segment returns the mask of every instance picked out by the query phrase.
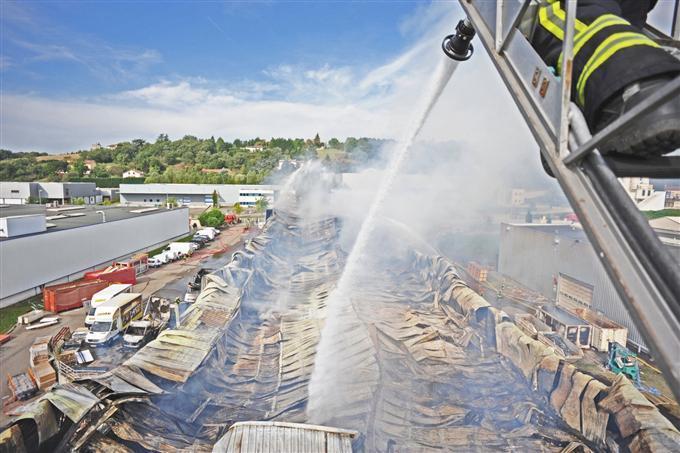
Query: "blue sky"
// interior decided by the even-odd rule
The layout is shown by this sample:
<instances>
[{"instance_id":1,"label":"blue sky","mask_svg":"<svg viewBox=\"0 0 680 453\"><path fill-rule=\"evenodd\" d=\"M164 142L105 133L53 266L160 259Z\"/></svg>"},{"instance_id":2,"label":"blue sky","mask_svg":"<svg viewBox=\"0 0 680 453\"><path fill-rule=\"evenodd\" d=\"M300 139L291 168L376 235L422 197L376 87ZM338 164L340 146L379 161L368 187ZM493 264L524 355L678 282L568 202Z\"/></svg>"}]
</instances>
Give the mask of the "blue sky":
<instances>
[{"instance_id":1,"label":"blue sky","mask_svg":"<svg viewBox=\"0 0 680 453\"><path fill-rule=\"evenodd\" d=\"M161 132L177 138L190 134L202 137L221 136L226 139L261 137L334 137L361 136L399 138L430 83L433 72L442 59L441 41L463 15L456 1L269 1L265 2L185 1L0 1L0 147L20 151L66 152L89 148L92 143L109 144L136 138L154 140ZM476 140L481 147L513 147L536 150L515 107L483 51L461 67L443 93L421 136L431 140ZM672 2L661 0L651 17L669 19ZM488 121L494 121L494 134L488 134Z\"/></svg>"},{"instance_id":2,"label":"blue sky","mask_svg":"<svg viewBox=\"0 0 680 453\"><path fill-rule=\"evenodd\" d=\"M282 65L311 68L348 65L369 67L400 53L413 35L401 25L422 7L423 3L409 2L165 2L152 1L132 2L77 1L58 2L2 2L3 90L18 93L27 92L53 97L76 96L94 96L117 91L134 89L162 80L178 80L197 78L228 83L248 81L268 81L267 72Z\"/></svg>"},{"instance_id":3,"label":"blue sky","mask_svg":"<svg viewBox=\"0 0 680 453\"><path fill-rule=\"evenodd\" d=\"M236 137L312 136L317 132L342 138L348 136L395 137L440 56L439 42L460 14L454 1L324 2L287 1L250 2L72 1L2 1L1 25L2 30L0 147L11 149L62 152L86 148L97 142L104 144L135 138L154 139L158 134Z\"/></svg>"}]
</instances>

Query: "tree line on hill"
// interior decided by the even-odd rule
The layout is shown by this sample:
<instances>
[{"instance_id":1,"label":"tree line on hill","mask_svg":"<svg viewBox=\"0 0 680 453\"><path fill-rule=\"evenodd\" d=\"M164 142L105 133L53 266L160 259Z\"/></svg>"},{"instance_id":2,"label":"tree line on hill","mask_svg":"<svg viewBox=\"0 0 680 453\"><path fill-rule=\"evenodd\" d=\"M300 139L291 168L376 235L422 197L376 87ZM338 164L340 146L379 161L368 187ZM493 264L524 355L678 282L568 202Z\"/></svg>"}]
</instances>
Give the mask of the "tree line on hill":
<instances>
[{"instance_id":1,"label":"tree line on hill","mask_svg":"<svg viewBox=\"0 0 680 453\"><path fill-rule=\"evenodd\" d=\"M48 159L46 153L21 152L17 153L7 150L0 150L0 180L13 181L85 181L90 180L102 183L101 187L112 186L104 181L121 177L126 170L134 169L145 173L145 183L192 183L255 184L264 182L278 166L280 160L295 160L320 159L327 165L338 171L349 171L353 168L375 159L381 146L386 140L349 137L343 142L334 137L323 143L318 134L313 139L291 138L280 138L225 141L222 137L202 139L189 135L177 140L170 140L167 134L160 134L153 144L140 139L119 143L114 146L97 148ZM114 182L128 182L127 179Z\"/></svg>"}]
</instances>

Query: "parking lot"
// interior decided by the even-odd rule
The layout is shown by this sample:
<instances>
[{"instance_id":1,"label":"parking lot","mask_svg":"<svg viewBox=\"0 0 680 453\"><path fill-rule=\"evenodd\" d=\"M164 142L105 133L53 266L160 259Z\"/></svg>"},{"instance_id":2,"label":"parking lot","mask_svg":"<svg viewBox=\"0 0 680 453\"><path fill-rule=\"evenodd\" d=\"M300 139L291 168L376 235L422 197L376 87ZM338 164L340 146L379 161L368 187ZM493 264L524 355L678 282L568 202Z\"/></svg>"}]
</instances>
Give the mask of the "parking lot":
<instances>
[{"instance_id":1,"label":"parking lot","mask_svg":"<svg viewBox=\"0 0 680 453\"><path fill-rule=\"evenodd\" d=\"M178 297L183 299L189 281L200 268L216 269L228 263L233 252L241 248L245 240L255 234L254 229L246 230L243 226L239 225L225 230L205 247L198 250L188 258L170 263L155 269L150 269L138 277L137 282L132 291L142 293L144 300L153 295L174 300ZM37 337L53 335L67 325L72 331L79 327L83 327L86 309L79 308L57 314L60 319L58 324L40 329L28 330L23 326L16 326L11 333L12 339L0 347L0 369L2 373L0 381L0 395L4 401L11 396L7 381L7 376L27 371L29 364L29 348ZM135 351L123 350L120 340L109 348L96 349L97 366L113 367ZM3 424L7 419L6 415L2 414L0 420ZM181 309L186 308L187 304L182 304Z\"/></svg>"}]
</instances>

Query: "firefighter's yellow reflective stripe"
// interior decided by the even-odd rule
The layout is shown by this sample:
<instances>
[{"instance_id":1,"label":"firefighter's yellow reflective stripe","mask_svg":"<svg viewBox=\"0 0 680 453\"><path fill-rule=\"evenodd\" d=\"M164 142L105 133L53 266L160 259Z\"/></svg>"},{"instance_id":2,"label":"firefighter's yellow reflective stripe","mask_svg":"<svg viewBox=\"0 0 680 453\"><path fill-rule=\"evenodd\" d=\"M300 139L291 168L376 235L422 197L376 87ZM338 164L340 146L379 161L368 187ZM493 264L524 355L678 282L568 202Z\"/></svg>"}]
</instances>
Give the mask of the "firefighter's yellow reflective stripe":
<instances>
[{"instance_id":1,"label":"firefighter's yellow reflective stripe","mask_svg":"<svg viewBox=\"0 0 680 453\"><path fill-rule=\"evenodd\" d=\"M615 25L630 25L629 22L617 16L610 14L607 14L600 16L594 21L583 31L577 34L574 41L573 57L575 58L584 45L598 32L607 27ZM558 60L557 69L558 74L561 70L562 60L562 55L561 53Z\"/></svg>"},{"instance_id":2,"label":"firefighter's yellow reflective stripe","mask_svg":"<svg viewBox=\"0 0 680 453\"><path fill-rule=\"evenodd\" d=\"M548 6L543 6L539 8L539 24L560 40L564 40L564 33L566 14L562 9L558 1L550 2ZM581 32L587 28L585 24L577 19L575 22L575 28L577 32Z\"/></svg>"},{"instance_id":3,"label":"firefighter's yellow reflective stripe","mask_svg":"<svg viewBox=\"0 0 680 453\"><path fill-rule=\"evenodd\" d=\"M582 107L585 102L585 86L589 77L603 64L613 55L620 50L634 46L643 45L655 47L660 47L653 41L644 35L634 32L623 32L614 34L602 42L595 51L584 68L578 80L577 85L578 101Z\"/></svg>"},{"instance_id":4,"label":"firefighter's yellow reflective stripe","mask_svg":"<svg viewBox=\"0 0 680 453\"><path fill-rule=\"evenodd\" d=\"M564 25L563 25L566 21L566 15L565 11L561 7L559 2L552 3L552 8L554 13L562 22L562 29L564 29ZM586 29L587 26L582 22L575 18L575 28L577 32L581 32Z\"/></svg>"},{"instance_id":5,"label":"firefighter's yellow reflective stripe","mask_svg":"<svg viewBox=\"0 0 680 453\"><path fill-rule=\"evenodd\" d=\"M544 28L560 40L564 39L563 27L561 27L550 19L555 17L551 14L550 16L548 10L553 6L549 6L545 7L541 7L539 10L539 22L543 28Z\"/></svg>"}]
</instances>

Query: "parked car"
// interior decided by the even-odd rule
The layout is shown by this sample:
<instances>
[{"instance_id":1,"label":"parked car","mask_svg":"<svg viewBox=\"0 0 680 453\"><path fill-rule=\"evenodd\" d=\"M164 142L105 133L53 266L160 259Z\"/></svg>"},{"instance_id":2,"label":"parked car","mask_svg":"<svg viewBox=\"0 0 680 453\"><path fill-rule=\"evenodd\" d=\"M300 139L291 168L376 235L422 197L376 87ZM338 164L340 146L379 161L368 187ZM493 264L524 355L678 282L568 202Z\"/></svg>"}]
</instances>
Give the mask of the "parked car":
<instances>
[{"instance_id":1,"label":"parked car","mask_svg":"<svg viewBox=\"0 0 680 453\"><path fill-rule=\"evenodd\" d=\"M215 229L210 227L206 227L196 231L196 234L205 236L212 240L215 238L216 234Z\"/></svg>"},{"instance_id":2,"label":"parked car","mask_svg":"<svg viewBox=\"0 0 680 453\"><path fill-rule=\"evenodd\" d=\"M169 256L164 252L162 252L150 258L148 262L149 266L154 267L158 267L165 264L169 262Z\"/></svg>"},{"instance_id":3,"label":"parked car","mask_svg":"<svg viewBox=\"0 0 680 453\"><path fill-rule=\"evenodd\" d=\"M198 248L202 248L205 244L205 242L199 239L195 238L191 240L191 243L195 244L197 247Z\"/></svg>"},{"instance_id":4,"label":"parked car","mask_svg":"<svg viewBox=\"0 0 680 453\"><path fill-rule=\"evenodd\" d=\"M123 338L123 346L129 348L140 348L152 340L158 335L160 328L160 323L150 320L139 320L131 322L125 331Z\"/></svg>"},{"instance_id":5,"label":"parked car","mask_svg":"<svg viewBox=\"0 0 680 453\"><path fill-rule=\"evenodd\" d=\"M210 239L210 238L206 236L198 234L197 234L193 237L192 241L197 241L204 245L211 240Z\"/></svg>"}]
</instances>

